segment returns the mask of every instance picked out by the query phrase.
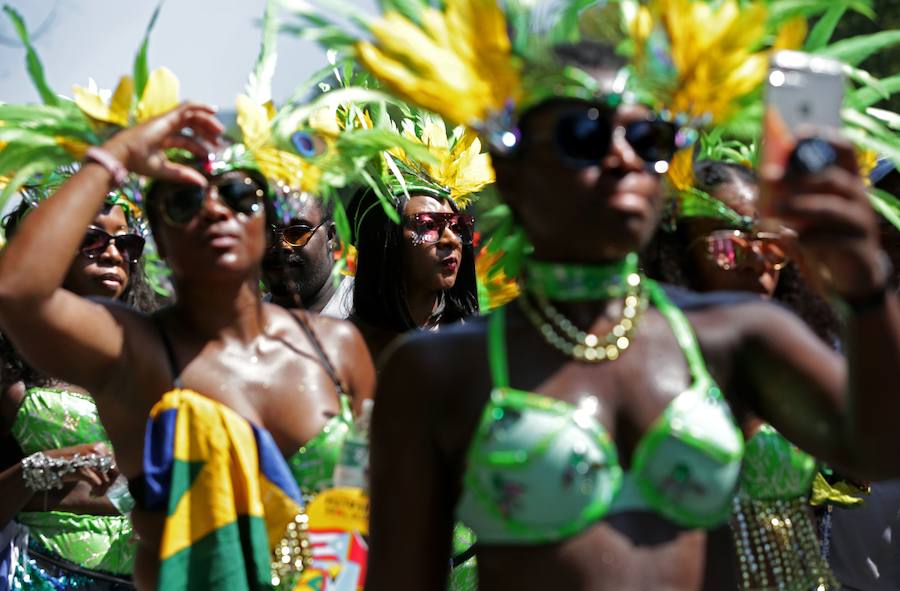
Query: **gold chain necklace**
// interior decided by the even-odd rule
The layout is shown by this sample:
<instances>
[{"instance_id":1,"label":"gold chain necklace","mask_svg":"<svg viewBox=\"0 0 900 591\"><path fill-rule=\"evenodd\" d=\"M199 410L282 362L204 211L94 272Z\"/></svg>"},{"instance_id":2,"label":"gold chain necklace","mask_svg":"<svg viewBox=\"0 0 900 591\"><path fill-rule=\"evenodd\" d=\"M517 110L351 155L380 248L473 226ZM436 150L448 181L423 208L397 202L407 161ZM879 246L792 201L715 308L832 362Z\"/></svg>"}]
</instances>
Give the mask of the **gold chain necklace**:
<instances>
[{"instance_id":1,"label":"gold chain necklace","mask_svg":"<svg viewBox=\"0 0 900 591\"><path fill-rule=\"evenodd\" d=\"M628 288L621 317L606 335L600 336L580 330L567 318L544 298L536 297L543 313L543 317L528 299L527 294L519 299L520 306L526 316L548 344L565 354L579 361L598 363L608 360L613 361L619 357L623 351L629 347L631 339L648 304L648 298L641 287L640 274L629 275Z\"/></svg>"}]
</instances>

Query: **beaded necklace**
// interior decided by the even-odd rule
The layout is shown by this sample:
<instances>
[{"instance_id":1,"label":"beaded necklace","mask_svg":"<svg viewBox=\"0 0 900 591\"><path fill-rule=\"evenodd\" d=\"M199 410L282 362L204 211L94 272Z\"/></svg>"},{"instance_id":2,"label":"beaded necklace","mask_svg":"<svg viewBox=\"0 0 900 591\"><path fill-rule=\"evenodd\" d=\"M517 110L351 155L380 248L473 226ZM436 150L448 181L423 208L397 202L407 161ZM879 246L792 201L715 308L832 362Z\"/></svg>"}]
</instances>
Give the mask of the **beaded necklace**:
<instances>
[{"instance_id":1,"label":"beaded necklace","mask_svg":"<svg viewBox=\"0 0 900 591\"><path fill-rule=\"evenodd\" d=\"M637 271L637 256L632 253L622 260L610 265L579 265L533 261L526 262L523 284L526 292L518 301L525 315L549 345L579 361L594 363L616 360L629 345L640 318L649 303L643 288L641 275ZM607 335L596 335L582 330L550 303L550 299L561 301L580 301L606 299L624 298L622 314Z\"/></svg>"}]
</instances>

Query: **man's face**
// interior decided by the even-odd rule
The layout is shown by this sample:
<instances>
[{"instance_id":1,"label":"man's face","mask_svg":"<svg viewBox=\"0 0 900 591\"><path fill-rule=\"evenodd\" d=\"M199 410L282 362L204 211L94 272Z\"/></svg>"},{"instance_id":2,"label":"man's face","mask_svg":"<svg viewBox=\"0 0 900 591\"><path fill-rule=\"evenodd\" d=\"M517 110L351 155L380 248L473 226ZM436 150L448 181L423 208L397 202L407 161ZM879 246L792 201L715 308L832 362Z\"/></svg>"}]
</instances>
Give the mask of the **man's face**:
<instances>
[{"instance_id":1,"label":"man's face","mask_svg":"<svg viewBox=\"0 0 900 591\"><path fill-rule=\"evenodd\" d=\"M301 305L307 307L313 304L316 296L330 278L334 262L333 256L335 233L333 221L323 222L323 210L320 201L313 197L303 196L303 202L289 222L275 227L272 245L263 260L263 280L273 296L280 299L299 295Z\"/></svg>"}]
</instances>

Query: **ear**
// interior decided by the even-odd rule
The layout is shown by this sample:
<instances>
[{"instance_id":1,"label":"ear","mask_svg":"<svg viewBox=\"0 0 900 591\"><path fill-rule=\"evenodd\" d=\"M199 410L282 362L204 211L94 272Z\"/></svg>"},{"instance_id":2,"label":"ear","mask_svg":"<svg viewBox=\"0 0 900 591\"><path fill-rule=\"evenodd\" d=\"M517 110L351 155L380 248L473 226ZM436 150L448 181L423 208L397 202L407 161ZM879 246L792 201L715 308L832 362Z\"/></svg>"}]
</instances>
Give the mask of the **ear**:
<instances>
[{"instance_id":1,"label":"ear","mask_svg":"<svg viewBox=\"0 0 900 591\"><path fill-rule=\"evenodd\" d=\"M335 251L337 234L336 229L336 225L332 220L325 225L327 232L326 236L327 246L329 253Z\"/></svg>"}]
</instances>

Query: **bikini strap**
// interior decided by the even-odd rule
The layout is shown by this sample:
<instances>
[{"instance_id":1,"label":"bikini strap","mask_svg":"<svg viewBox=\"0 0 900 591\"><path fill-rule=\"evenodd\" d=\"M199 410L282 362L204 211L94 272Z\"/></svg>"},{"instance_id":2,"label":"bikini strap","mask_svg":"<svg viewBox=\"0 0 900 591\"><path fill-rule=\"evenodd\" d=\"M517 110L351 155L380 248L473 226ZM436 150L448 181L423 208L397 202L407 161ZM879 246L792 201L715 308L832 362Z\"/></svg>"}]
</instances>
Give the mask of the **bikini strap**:
<instances>
[{"instance_id":1,"label":"bikini strap","mask_svg":"<svg viewBox=\"0 0 900 591\"><path fill-rule=\"evenodd\" d=\"M341 411L341 415L344 419L352 422L353 418L353 411L350 397L345 394L339 395L339 400Z\"/></svg>"},{"instance_id":2,"label":"bikini strap","mask_svg":"<svg viewBox=\"0 0 900 591\"><path fill-rule=\"evenodd\" d=\"M665 317L688 364L694 384L706 384L708 392L714 397L721 397L720 391L714 387L715 383L708 371L694 331L682 310L675 305L657 282L647 278L641 279L647 287L651 300L660 313Z\"/></svg>"},{"instance_id":3,"label":"bikini strap","mask_svg":"<svg viewBox=\"0 0 900 591\"><path fill-rule=\"evenodd\" d=\"M488 329L487 333L489 365L494 388L509 388L508 358L506 346L505 323L505 309L501 307L491 313L488 319Z\"/></svg>"},{"instance_id":4,"label":"bikini strap","mask_svg":"<svg viewBox=\"0 0 900 591\"><path fill-rule=\"evenodd\" d=\"M289 310L289 314L293 317L312 345L318 356L323 367L335 385L339 397L346 396L346 391L334 367L319 340L310 326L300 317L299 313L295 313Z\"/></svg>"},{"instance_id":5,"label":"bikini strap","mask_svg":"<svg viewBox=\"0 0 900 591\"><path fill-rule=\"evenodd\" d=\"M154 321L160 334L173 379L172 383L174 387L180 389L184 387L180 375L176 358L171 340L165 329L163 320L161 316L155 316Z\"/></svg>"}]
</instances>

